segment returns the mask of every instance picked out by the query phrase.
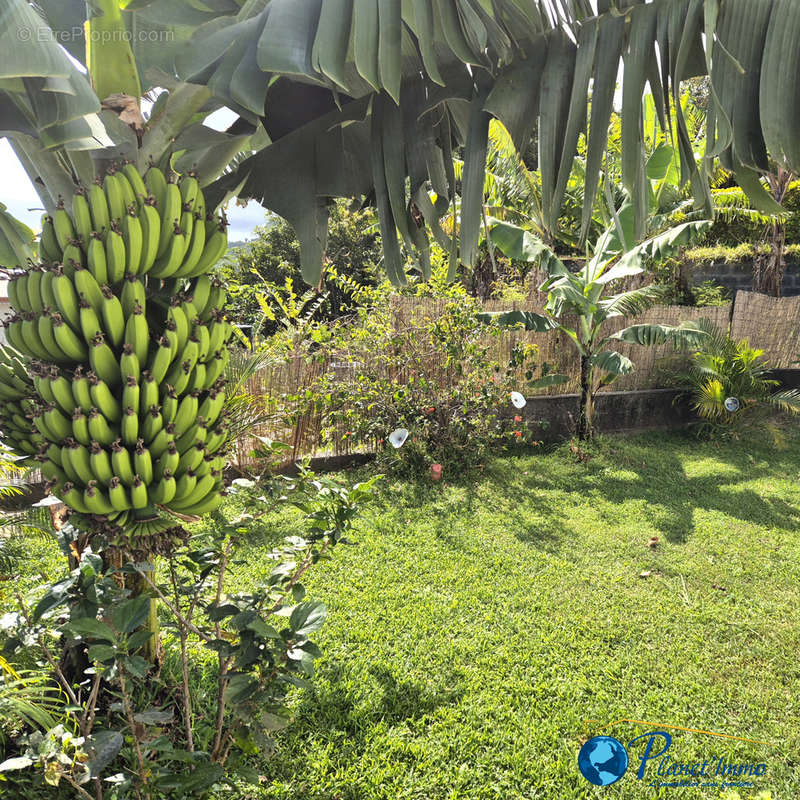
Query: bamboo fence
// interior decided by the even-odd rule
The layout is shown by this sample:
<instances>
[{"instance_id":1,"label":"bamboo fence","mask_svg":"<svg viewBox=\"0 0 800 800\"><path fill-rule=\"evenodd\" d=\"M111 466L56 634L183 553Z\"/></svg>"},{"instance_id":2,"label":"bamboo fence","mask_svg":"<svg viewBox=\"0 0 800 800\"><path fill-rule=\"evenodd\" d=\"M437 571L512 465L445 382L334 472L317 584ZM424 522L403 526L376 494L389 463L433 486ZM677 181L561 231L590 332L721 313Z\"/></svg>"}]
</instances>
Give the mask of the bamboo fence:
<instances>
[{"instance_id":1,"label":"bamboo fence","mask_svg":"<svg viewBox=\"0 0 800 800\"><path fill-rule=\"evenodd\" d=\"M333 380L351 375L356 368L370 374L385 369L383 359L366 346L358 351L322 355L312 359L307 356L293 356L253 376L248 387L250 392L261 399L272 415L272 420L256 432L260 435L292 444L294 459L321 453L339 455L354 452L345 438L337 435L330 444L323 445L320 435L326 421L318 414L305 414L288 424L280 412L285 396L302 394L325 374ZM772 367L789 367L800 358L800 298L775 298L740 290L732 303L716 307L658 306L637 317L620 317L609 321L602 332L610 334L631 324L656 323L675 325L684 321L709 320L738 339L747 339L752 346L762 348ZM536 394L572 393L578 391L578 356L573 346L558 332L543 333L508 331L498 335L487 334L486 343L493 359L502 364L508 363L513 347L523 342L538 346L538 362L549 364L550 370L572 376L568 383L540 390ZM672 346L644 347L618 341L614 348L633 359L635 371L615 381L610 388L616 392L669 386L669 357L676 354ZM399 297L393 298L390 308L393 327L398 332L423 326L440 316L448 300ZM444 385L455 377L453 370L447 366L441 352L433 351L427 354L426 372ZM529 301L511 304L500 301L487 301L481 305L487 312L510 309L542 312L542 298L533 294ZM251 452L256 441L250 438L238 443L238 465L244 469L252 460ZM401 372L384 376L400 385L408 378Z\"/></svg>"}]
</instances>

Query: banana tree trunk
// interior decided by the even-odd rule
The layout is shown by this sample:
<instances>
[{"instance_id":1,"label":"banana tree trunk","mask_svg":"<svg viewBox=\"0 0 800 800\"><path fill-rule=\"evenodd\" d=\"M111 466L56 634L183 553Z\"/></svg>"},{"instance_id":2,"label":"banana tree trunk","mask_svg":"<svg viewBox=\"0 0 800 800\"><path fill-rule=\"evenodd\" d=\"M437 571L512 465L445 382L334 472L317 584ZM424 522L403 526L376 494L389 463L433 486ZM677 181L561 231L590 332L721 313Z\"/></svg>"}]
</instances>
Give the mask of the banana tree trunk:
<instances>
[{"instance_id":1,"label":"banana tree trunk","mask_svg":"<svg viewBox=\"0 0 800 800\"><path fill-rule=\"evenodd\" d=\"M580 382L581 386L580 403L577 427L577 435L580 440L586 440L592 438L594 431L593 421L594 417L594 397L592 383L592 372L589 355L581 355L581 363Z\"/></svg>"}]
</instances>

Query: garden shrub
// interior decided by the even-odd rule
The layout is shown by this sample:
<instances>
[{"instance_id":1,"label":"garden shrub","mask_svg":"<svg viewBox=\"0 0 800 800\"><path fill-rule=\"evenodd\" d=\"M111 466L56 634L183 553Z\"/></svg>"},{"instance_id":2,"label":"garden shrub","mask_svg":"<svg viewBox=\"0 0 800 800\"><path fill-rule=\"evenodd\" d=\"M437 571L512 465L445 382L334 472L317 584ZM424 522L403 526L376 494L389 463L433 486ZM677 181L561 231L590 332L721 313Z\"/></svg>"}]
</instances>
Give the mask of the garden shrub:
<instances>
[{"instance_id":1,"label":"garden shrub","mask_svg":"<svg viewBox=\"0 0 800 800\"><path fill-rule=\"evenodd\" d=\"M67 704L57 725L0 743L0 779L22 787L20 797L55 798L62 786L72 795L102 800L199 798L235 789L234 780L258 782L258 774L247 766L247 757L274 749L273 736L292 721L287 696L292 687L306 687L320 652L312 637L322 626L327 612L322 602L307 599L302 577L334 548L350 528L379 476L350 488L301 468L298 477L277 478L265 484L243 479L234 482L227 509L238 513L230 519L220 513L174 550L160 567L142 560L142 553L122 551L115 567L87 544L69 523L59 533L62 549L73 556L75 566L32 604L19 596L20 612L2 616L5 658L35 655ZM264 524L292 507L303 513L292 525L299 532L273 547L274 569L264 577L254 576L249 587L231 586L230 571L237 562L239 548ZM158 597L165 630L160 663L154 666L140 655L152 632L141 628L149 613L150 595ZM149 592L132 597L125 575L143 580ZM60 655L63 643L79 658L71 662Z\"/></svg>"},{"instance_id":2,"label":"garden shrub","mask_svg":"<svg viewBox=\"0 0 800 800\"><path fill-rule=\"evenodd\" d=\"M329 446L344 442L350 449L377 449L382 464L413 472L427 471L432 463L442 463L451 473L480 464L494 446L536 443L542 429L539 423L526 421L510 404L510 392L521 391L543 371L538 365L538 347L523 343L516 346L505 364L493 356L492 337L503 334L490 331L475 319L480 305L461 290L449 288L450 295L439 299L432 316L426 314L425 307L402 306L410 316L400 328L384 288L378 288L366 299L349 324L335 327L332 338L314 353L315 358L327 360L331 366L303 393L288 399L295 423L298 414L316 414L322 421L322 443ZM407 428L411 434L402 448L395 450L388 442L389 433L398 428Z\"/></svg>"}]
</instances>

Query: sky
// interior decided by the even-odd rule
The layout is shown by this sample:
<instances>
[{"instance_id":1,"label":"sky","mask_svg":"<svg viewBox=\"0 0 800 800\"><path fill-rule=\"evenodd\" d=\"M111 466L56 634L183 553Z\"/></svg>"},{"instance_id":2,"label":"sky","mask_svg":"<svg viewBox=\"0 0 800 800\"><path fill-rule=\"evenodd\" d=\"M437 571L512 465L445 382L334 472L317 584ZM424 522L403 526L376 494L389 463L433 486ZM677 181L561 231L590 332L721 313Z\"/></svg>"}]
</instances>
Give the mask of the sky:
<instances>
[{"instance_id":1,"label":"sky","mask_svg":"<svg viewBox=\"0 0 800 800\"><path fill-rule=\"evenodd\" d=\"M27 175L6 138L0 138L0 202L5 205L10 213L37 232L41 229L41 216L44 210L40 199ZM254 228L265 221L265 210L256 202L251 202L244 209L231 201L228 206L227 212L230 225L228 232L230 242L236 242L252 239ZM235 115L226 109L222 109L206 119L205 124L218 130L226 127L235 119Z\"/></svg>"}]
</instances>

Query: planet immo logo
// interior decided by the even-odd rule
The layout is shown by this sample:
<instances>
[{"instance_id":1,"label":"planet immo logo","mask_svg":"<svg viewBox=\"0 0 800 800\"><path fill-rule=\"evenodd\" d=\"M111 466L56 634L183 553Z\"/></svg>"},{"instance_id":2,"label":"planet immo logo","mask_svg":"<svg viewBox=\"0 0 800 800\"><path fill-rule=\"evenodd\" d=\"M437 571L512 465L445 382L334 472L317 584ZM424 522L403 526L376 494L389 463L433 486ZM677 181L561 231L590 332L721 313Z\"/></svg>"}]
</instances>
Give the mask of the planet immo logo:
<instances>
[{"instance_id":1,"label":"planet immo logo","mask_svg":"<svg viewBox=\"0 0 800 800\"><path fill-rule=\"evenodd\" d=\"M627 772L631 761L638 762L635 779L649 781L648 785L655 788L754 788L754 779L767 775L767 764L763 762L734 762L713 754L701 761L680 761L674 751L669 752L673 745L673 736L665 730L652 730L630 740L626 746L617 738L606 735L596 735L583 744L578 754L578 768L585 779L596 786L608 786L620 780ZM770 743L706 731L662 725L680 730L765 745ZM637 720L618 720L646 725L653 724ZM636 752L635 756L629 755L629 748Z\"/></svg>"}]
</instances>

